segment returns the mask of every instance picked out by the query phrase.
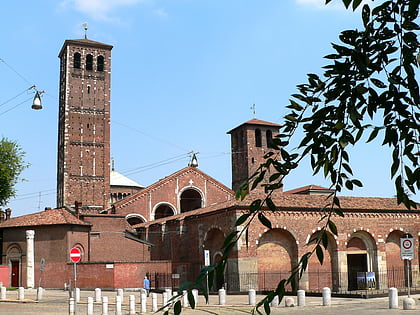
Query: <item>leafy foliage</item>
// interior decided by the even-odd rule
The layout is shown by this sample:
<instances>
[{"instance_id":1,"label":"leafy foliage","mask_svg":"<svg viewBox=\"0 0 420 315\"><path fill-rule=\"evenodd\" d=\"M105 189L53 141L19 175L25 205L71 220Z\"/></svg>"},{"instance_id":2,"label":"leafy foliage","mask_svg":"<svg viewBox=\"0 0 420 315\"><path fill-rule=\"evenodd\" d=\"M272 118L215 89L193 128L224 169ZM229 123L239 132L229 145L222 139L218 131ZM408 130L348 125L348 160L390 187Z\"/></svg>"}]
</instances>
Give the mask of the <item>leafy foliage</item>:
<instances>
[{"instance_id":1,"label":"leafy foliage","mask_svg":"<svg viewBox=\"0 0 420 315\"><path fill-rule=\"evenodd\" d=\"M276 207L271 198L273 192L282 187L282 180L296 168L305 157L309 157L313 174L321 174L330 181L333 193L326 198L326 205L321 210L322 228L311 241L315 249L304 254L287 279L283 279L273 291L257 304L254 313L262 314L261 306L266 314L270 314L270 303L277 295L281 301L285 293L285 286L290 284L295 291L297 282L307 268L310 257L315 253L319 261L323 263L324 251L328 245L328 232L337 235L337 228L332 219L334 215L344 217L337 194L344 189L352 190L356 187L362 187L362 182L355 178L351 166L349 148L363 141L368 143L380 138L382 145L392 148L392 163L389 176L394 180L397 200L409 209L418 207L409 194L414 194L420 190L420 96L414 68L418 68L419 42L416 34L420 29L417 23L420 0L385 0L372 9L366 3L361 10L363 30L344 30L339 36L340 44L331 44L334 52L324 57L330 63L324 66L324 75L308 74L306 83L297 86L297 93L292 95L288 106L289 112L277 138L273 140L272 146L277 151L267 153L265 163L237 190L237 199L244 199L252 189L264 184L267 194L264 200L254 200L247 211L237 219L234 232L228 235L223 245L223 257L218 263L203 271L196 284L202 282L202 275L214 270L218 273L223 272L229 253L243 233L247 234L250 225L256 217L265 226L270 229L271 223L263 211L276 211ZM291 140L300 128L304 134L297 149L288 150ZM342 0L345 7L355 10L361 6L362 0ZM262 184L268 169L270 173L269 182ZM326 0L327 5L333 0Z\"/></svg>"},{"instance_id":2,"label":"leafy foliage","mask_svg":"<svg viewBox=\"0 0 420 315\"><path fill-rule=\"evenodd\" d=\"M25 163L23 158L25 154L16 142L10 141L3 137L0 141L0 206L5 206L10 198L14 197L16 193L15 186L19 180L19 177L22 171L30 165Z\"/></svg>"}]
</instances>

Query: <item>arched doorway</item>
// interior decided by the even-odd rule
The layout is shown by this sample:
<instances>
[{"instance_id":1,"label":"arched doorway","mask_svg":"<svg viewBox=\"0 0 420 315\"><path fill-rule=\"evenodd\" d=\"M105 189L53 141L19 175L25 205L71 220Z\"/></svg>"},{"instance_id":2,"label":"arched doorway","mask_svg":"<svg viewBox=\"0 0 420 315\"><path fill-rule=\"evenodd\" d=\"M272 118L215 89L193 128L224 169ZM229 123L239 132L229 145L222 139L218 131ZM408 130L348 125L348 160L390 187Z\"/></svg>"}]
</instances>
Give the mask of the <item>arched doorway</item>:
<instances>
[{"instance_id":1,"label":"arched doorway","mask_svg":"<svg viewBox=\"0 0 420 315\"><path fill-rule=\"evenodd\" d=\"M181 213L187 212L193 210L198 209L202 207L202 197L199 191L195 189L191 188L188 188L181 193L180 200L180 205Z\"/></svg>"},{"instance_id":2,"label":"arched doorway","mask_svg":"<svg viewBox=\"0 0 420 315\"><path fill-rule=\"evenodd\" d=\"M348 290L366 289L368 281L371 288L376 288L377 281L376 280L378 269L377 270L376 251L376 245L370 234L364 231L359 231L354 233L350 238L347 245L347 258Z\"/></svg>"},{"instance_id":3,"label":"arched doorway","mask_svg":"<svg viewBox=\"0 0 420 315\"><path fill-rule=\"evenodd\" d=\"M407 273L404 262L401 258L400 242L400 238L403 236L403 232L397 230L390 233L387 238L385 245L386 255L387 271L388 287L402 288L406 287Z\"/></svg>"},{"instance_id":4,"label":"arched doorway","mask_svg":"<svg viewBox=\"0 0 420 315\"><path fill-rule=\"evenodd\" d=\"M330 287L334 292L338 290L339 283L338 276L337 248L336 241L331 233L327 232L328 244L327 249L323 249L324 256L323 263L321 264L316 254L314 253L309 260L307 269L308 275L308 279L309 291L316 292L321 292L323 287ZM314 241L320 232L317 232L310 237L310 241L308 243L308 247L307 251L309 252L313 250L315 246Z\"/></svg>"},{"instance_id":5,"label":"arched doorway","mask_svg":"<svg viewBox=\"0 0 420 315\"><path fill-rule=\"evenodd\" d=\"M10 285L13 287L20 287L21 285L21 270L22 254L22 250L20 246L16 244L11 244L7 250L7 259L9 264L10 270Z\"/></svg>"},{"instance_id":6,"label":"arched doorway","mask_svg":"<svg viewBox=\"0 0 420 315\"><path fill-rule=\"evenodd\" d=\"M298 254L296 240L290 232L282 229L272 229L262 235L258 243L257 253L259 285L259 291L266 291L276 289L279 282L283 279L287 279L290 275L291 270L297 265L297 260ZM288 286L286 289L290 291L292 287Z\"/></svg>"},{"instance_id":7,"label":"arched doorway","mask_svg":"<svg viewBox=\"0 0 420 315\"><path fill-rule=\"evenodd\" d=\"M203 247L205 250L209 250L210 254L210 264L218 263L222 257L221 248L225 239L225 235L220 229L216 228L212 228L206 233L204 242ZM223 287L225 287L226 277L226 268L221 272L214 274L214 279L208 281L214 281L209 285L213 291L217 291Z\"/></svg>"}]
</instances>

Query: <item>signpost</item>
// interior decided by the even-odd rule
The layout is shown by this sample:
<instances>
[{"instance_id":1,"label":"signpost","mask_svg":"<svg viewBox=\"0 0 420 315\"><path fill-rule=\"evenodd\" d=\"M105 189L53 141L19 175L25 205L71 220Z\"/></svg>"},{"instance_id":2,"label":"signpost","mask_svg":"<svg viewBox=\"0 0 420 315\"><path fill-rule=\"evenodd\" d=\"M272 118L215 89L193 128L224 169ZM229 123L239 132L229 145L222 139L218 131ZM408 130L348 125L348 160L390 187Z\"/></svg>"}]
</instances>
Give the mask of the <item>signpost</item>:
<instances>
[{"instance_id":1,"label":"signpost","mask_svg":"<svg viewBox=\"0 0 420 315\"><path fill-rule=\"evenodd\" d=\"M400 241L401 259L404 260L404 265L407 264L406 271L407 269L407 276L408 294L409 299L410 297L410 289L411 283L410 285L411 271L411 260L414 259L414 240L412 235L408 233L405 233L400 239Z\"/></svg>"},{"instance_id":2,"label":"signpost","mask_svg":"<svg viewBox=\"0 0 420 315\"><path fill-rule=\"evenodd\" d=\"M77 284L76 286L77 276L77 270L76 265L81 259L81 252L79 248L73 247L70 251L70 259L74 264L74 292L73 297L76 298L76 290ZM76 301L75 304L75 314L77 314L76 307Z\"/></svg>"},{"instance_id":3,"label":"signpost","mask_svg":"<svg viewBox=\"0 0 420 315\"><path fill-rule=\"evenodd\" d=\"M204 250L204 264L206 267L210 265L210 251L208 250ZM207 295L209 292L209 286L208 271L206 271L206 283ZM208 300L207 303L208 305Z\"/></svg>"}]
</instances>

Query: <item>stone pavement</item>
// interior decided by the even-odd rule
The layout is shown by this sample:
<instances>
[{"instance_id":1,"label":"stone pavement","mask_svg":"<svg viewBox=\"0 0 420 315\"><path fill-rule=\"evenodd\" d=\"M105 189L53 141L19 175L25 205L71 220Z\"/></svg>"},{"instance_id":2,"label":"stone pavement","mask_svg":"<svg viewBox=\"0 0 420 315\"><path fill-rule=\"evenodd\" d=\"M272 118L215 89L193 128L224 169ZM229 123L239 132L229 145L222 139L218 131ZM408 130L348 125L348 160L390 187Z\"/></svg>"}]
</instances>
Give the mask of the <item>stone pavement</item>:
<instances>
[{"instance_id":1,"label":"stone pavement","mask_svg":"<svg viewBox=\"0 0 420 315\"><path fill-rule=\"evenodd\" d=\"M324 315L335 314L345 315L350 314L365 315L378 314L420 314L420 295L414 295L410 296L416 301L417 310L402 310L402 301L407 295L399 295L399 309L389 309L388 304L388 297L367 299L353 298L338 298L332 297L331 302L331 306L322 306L322 297L306 297L306 306L302 307L285 307L283 300L278 307L271 308L271 314L305 314L309 315L322 314ZM69 292L62 290L45 290L41 301L36 301L36 290L25 290L25 300L21 301L17 300L18 295L17 291L7 291L7 300L0 300L0 314L13 314L25 315L34 314L41 315L56 314L63 315L68 314L68 304ZM222 306L218 305L218 295L210 295L209 303L207 305L203 296L199 296L198 307L193 310L189 308L184 309L182 314L189 315L218 314L222 315L249 314L252 310L252 306L248 306L248 295L226 295L226 305ZM77 304L77 315L87 315L87 298L90 296L94 297L94 291L86 291L82 290L80 303ZM136 296L136 312L140 315L140 293L133 291L124 291L123 314L129 315L128 296L132 294ZM109 300L109 315L115 315L115 301L116 291L102 291L102 296L108 296ZM94 315L102 314L102 305L99 303L94 303ZM154 314L151 310L151 299L149 296L148 301L148 314ZM159 306L163 303L160 295L158 299ZM264 297L261 295L257 295L257 302Z\"/></svg>"}]
</instances>

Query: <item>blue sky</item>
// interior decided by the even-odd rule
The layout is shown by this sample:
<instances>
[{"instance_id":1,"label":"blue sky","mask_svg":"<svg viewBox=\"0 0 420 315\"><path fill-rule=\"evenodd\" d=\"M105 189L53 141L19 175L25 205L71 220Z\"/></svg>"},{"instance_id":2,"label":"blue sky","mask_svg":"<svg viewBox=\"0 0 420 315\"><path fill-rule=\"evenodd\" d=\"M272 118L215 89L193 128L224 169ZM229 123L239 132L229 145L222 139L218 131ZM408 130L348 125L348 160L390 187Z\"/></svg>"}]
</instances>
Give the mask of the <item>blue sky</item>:
<instances>
[{"instance_id":1,"label":"blue sky","mask_svg":"<svg viewBox=\"0 0 420 315\"><path fill-rule=\"evenodd\" d=\"M83 23L88 22L88 38L113 45L112 58L111 129L111 152L116 170L143 185L148 185L186 166L189 160L189 151L198 152L199 168L229 187L231 186L230 139L226 132L253 117L251 105L256 103L256 118L281 124L290 95L295 92L295 85L305 82L307 72L322 73L321 67L327 62L321 58L331 52L330 43L337 42L339 31L359 25L359 13L344 10L339 0L336 5L325 7L322 0L234 0L228 1L196 0L40 0L36 1L8 1L2 5L0 64L0 135L17 141L26 153L26 159L31 165L21 176L27 180L17 185L18 195L8 205L16 216L42 210L47 206L55 207L59 60L57 56L65 40L84 37ZM356 177L364 181L364 188L343 195L392 197L395 193L389 177L388 151L375 144L354 150L353 163ZM310 184L328 185L322 177L312 177L310 169L304 165L285 181L285 190ZM32 91L25 91L33 84L45 92L43 98L44 109L40 111L31 110Z\"/></svg>"}]
</instances>

